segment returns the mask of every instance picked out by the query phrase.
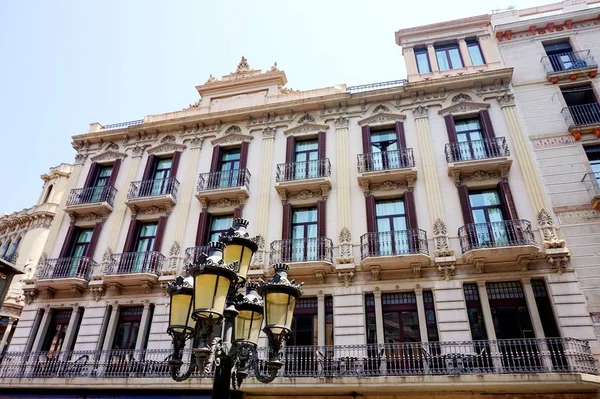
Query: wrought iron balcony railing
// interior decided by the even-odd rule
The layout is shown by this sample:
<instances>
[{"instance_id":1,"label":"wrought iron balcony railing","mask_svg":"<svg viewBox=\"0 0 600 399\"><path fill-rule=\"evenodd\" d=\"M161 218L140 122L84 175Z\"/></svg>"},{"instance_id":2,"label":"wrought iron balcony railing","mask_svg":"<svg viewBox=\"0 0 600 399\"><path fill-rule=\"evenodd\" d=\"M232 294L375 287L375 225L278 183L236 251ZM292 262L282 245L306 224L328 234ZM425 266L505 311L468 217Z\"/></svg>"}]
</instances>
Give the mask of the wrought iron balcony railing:
<instances>
[{"instance_id":1,"label":"wrought iron balcony railing","mask_svg":"<svg viewBox=\"0 0 600 399\"><path fill-rule=\"evenodd\" d=\"M284 365L279 372L279 377L297 378L322 377L363 377L436 375L443 376L498 374L579 373L598 375L598 371L588 342L571 338L488 340L464 342L447 342L380 344L367 344L347 346L287 346L282 349ZM144 350L78 351L57 353L45 352L7 352L0 359L0 378L168 378L171 349L149 349ZM262 347L259 351L259 365L265 365L266 352ZM191 350L183 354L184 368L188 367ZM194 373L193 378L208 377L201 370Z\"/></svg>"},{"instance_id":2,"label":"wrought iron balcony railing","mask_svg":"<svg viewBox=\"0 0 600 399\"><path fill-rule=\"evenodd\" d=\"M316 178L330 177L331 173L331 167L330 160L326 158L324 159L320 159L298 162L278 164L276 174L276 182L281 182L301 180Z\"/></svg>"},{"instance_id":3,"label":"wrought iron balcony railing","mask_svg":"<svg viewBox=\"0 0 600 399\"><path fill-rule=\"evenodd\" d=\"M110 262L106 272L107 275L118 275L140 273L148 273L158 275L162 268L165 261L165 256L158 252L149 251L147 252L132 252L115 254L111 255Z\"/></svg>"},{"instance_id":4,"label":"wrought iron balcony railing","mask_svg":"<svg viewBox=\"0 0 600 399\"><path fill-rule=\"evenodd\" d=\"M94 269L99 264L89 257L69 257L67 258L58 258L45 260L38 280L71 278L78 278L90 281L91 276Z\"/></svg>"},{"instance_id":5,"label":"wrought iron balcony railing","mask_svg":"<svg viewBox=\"0 0 600 399\"><path fill-rule=\"evenodd\" d=\"M158 196L165 195L172 195L173 198L176 198L179 187L179 183L177 179L173 177L163 179L158 179L138 181L132 182L127 197L129 199Z\"/></svg>"},{"instance_id":6,"label":"wrought iron balcony railing","mask_svg":"<svg viewBox=\"0 0 600 399\"><path fill-rule=\"evenodd\" d=\"M586 173L583 178L582 181L585 185L588 191L593 197L600 196L600 172L592 172L590 173Z\"/></svg>"},{"instance_id":7,"label":"wrought iron balcony railing","mask_svg":"<svg viewBox=\"0 0 600 399\"><path fill-rule=\"evenodd\" d=\"M2 259L7 262L14 264L15 263L18 256L18 253L14 252L15 253L8 253L1 256L0 257Z\"/></svg>"},{"instance_id":8,"label":"wrought iron balcony railing","mask_svg":"<svg viewBox=\"0 0 600 399\"><path fill-rule=\"evenodd\" d=\"M574 71L585 68L594 67L598 67L594 57L590 54L590 50L582 50L578 51L570 52L541 57L541 59L544 69L547 74L564 71Z\"/></svg>"},{"instance_id":9,"label":"wrought iron balcony railing","mask_svg":"<svg viewBox=\"0 0 600 399\"><path fill-rule=\"evenodd\" d=\"M426 231L418 229L396 231L367 233L361 236L360 240L361 244L361 260L369 257L392 256L414 254L428 254L428 245Z\"/></svg>"},{"instance_id":10,"label":"wrought iron balcony railing","mask_svg":"<svg viewBox=\"0 0 600 399\"><path fill-rule=\"evenodd\" d=\"M92 187L75 189L71 190L69 197L67 201L67 206L72 206L93 203L106 202L113 207L117 190L112 186L104 186L102 187Z\"/></svg>"},{"instance_id":11,"label":"wrought iron balcony railing","mask_svg":"<svg viewBox=\"0 0 600 399\"><path fill-rule=\"evenodd\" d=\"M249 189L251 175L248 169L234 169L225 171L204 173L200 174L197 189L198 191L202 191L238 187L244 187Z\"/></svg>"},{"instance_id":12,"label":"wrought iron balcony railing","mask_svg":"<svg viewBox=\"0 0 600 399\"><path fill-rule=\"evenodd\" d=\"M333 244L331 239L324 237L293 239L273 241L270 246L270 264L318 261L333 263Z\"/></svg>"},{"instance_id":13,"label":"wrought iron balcony railing","mask_svg":"<svg viewBox=\"0 0 600 399\"><path fill-rule=\"evenodd\" d=\"M367 172L406 168L415 166L415 163L412 148L400 149L401 150L379 152L360 154L357 156L358 160L358 172L361 173Z\"/></svg>"},{"instance_id":14,"label":"wrought iron balcony railing","mask_svg":"<svg viewBox=\"0 0 600 399\"><path fill-rule=\"evenodd\" d=\"M536 245L535 238L529 221L520 219L522 220L509 220L496 222L467 224L459 228L458 233L462 251L465 252L475 249L505 247L527 245Z\"/></svg>"},{"instance_id":15,"label":"wrought iron balcony railing","mask_svg":"<svg viewBox=\"0 0 600 399\"><path fill-rule=\"evenodd\" d=\"M569 127L582 126L600 124L600 103L589 103L591 104L586 104L564 107L561 112L566 122Z\"/></svg>"},{"instance_id":16,"label":"wrought iron balcony railing","mask_svg":"<svg viewBox=\"0 0 600 399\"><path fill-rule=\"evenodd\" d=\"M495 138L488 138L480 140L462 142L448 143L445 146L446 159L448 163L458 162L509 156L510 152L508 146L504 137L497 137Z\"/></svg>"},{"instance_id":17,"label":"wrought iron balcony railing","mask_svg":"<svg viewBox=\"0 0 600 399\"><path fill-rule=\"evenodd\" d=\"M197 246L195 247L191 247L186 249L185 252L185 257L184 262L185 266L189 266L200 263L200 256L204 253L208 253L208 246Z\"/></svg>"}]
</instances>

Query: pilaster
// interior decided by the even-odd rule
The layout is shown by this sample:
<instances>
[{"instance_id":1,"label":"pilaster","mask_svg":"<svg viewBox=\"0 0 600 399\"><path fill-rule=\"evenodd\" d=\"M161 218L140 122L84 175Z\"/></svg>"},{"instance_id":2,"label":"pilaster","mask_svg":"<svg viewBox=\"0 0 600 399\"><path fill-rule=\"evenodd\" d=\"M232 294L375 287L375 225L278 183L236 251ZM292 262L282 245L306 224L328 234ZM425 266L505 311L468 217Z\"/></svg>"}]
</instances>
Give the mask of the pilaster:
<instances>
[{"instance_id":1,"label":"pilaster","mask_svg":"<svg viewBox=\"0 0 600 399\"><path fill-rule=\"evenodd\" d=\"M408 76L413 75L418 75L419 73L415 57L414 50L413 48L403 48L403 54L405 62L407 73Z\"/></svg>"},{"instance_id":2,"label":"pilaster","mask_svg":"<svg viewBox=\"0 0 600 399\"><path fill-rule=\"evenodd\" d=\"M428 342L427 326L426 321L424 304L423 297L423 290L420 286L414 289L416 298L419 326L420 334L420 338L421 342Z\"/></svg>"},{"instance_id":3,"label":"pilaster","mask_svg":"<svg viewBox=\"0 0 600 399\"><path fill-rule=\"evenodd\" d=\"M435 52L435 48L434 48L433 44L427 44L427 49L432 72L436 72L440 70L439 69Z\"/></svg>"},{"instance_id":4,"label":"pilaster","mask_svg":"<svg viewBox=\"0 0 600 399\"><path fill-rule=\"evenodd\" d=\"M326 341L325 328L325 296L323 292L319 291L317 295L318 303L318 325L317 329L318 333L318 346L324 346Z\"/></svg>"},{"instance_id":5,"label":"pilaster","mask_svg":"<svg viewBox=\"0 0 600 399\"><path fill-rule=\"evenodd\" d=\"M487 293L487 289L485 281L478 281L477 283L479 296L483 314L486 331L487 336L489 340L496 340L496 336L491 309L489 303L489 299Z\"/></svg>"},{"instance_id":6,"label":"pilaster","mask_svg":"<svg viewBox=\"0 0 600 399\"><path fill-rule=\"evenodd\" d=\"M148 329L150 326L150 303L146 301L144 305L143 311L137 336L135 349L138 350L144 349L144 337L147 335Z\"/></svg>"},{"instance_id":7,"label":"pilaster","mask_svg":"<svg viewBox=\"0 0 600 399\"><path fill-rule=\"evenodd\" d=\"M261 155L259 189L257 195L257 203L256 226L255 228L256 234L263 238L261 241L262 248L259 247L258 252L254 255L253 259L261 259L263 260L262 268L266 262L264 243L266 240L268 224L270 197L272 186L271 178L272 174L273 151L276 132L276 127L267 127L262 131L263 139ZM253 260L253 264L250 268L261 268L261 264L255 264L255 260Z\"/></svg>"},{"instance_id":8,"label":"pilaster","mask_svg":"<svg viewBox=\"0 0 600 399\"><path fill-rule=\"evenodd\" d=\"M464 67L470 67L472 66L472 62L470 56L466 42L464 38L462 38L458 40L460 53L464 64Z\"/></svg>"},{"instance_id":9,"label":"pilaster","mask_svg":"<svg viewBox=\"0 0 600 399\"><path fill-rule=\"evenodd\" d=\"M68 351L72 346L73 348L76 338L75 333L77 329L77 325L81 322L81 313L79 312L79 308L78 304L74 304L72 308L72 312L67 329L65 333L65 337L62 348L63 351Z\"/></svg>"},{"instance_id":10,"label":"pilaster","mask_svg":"<svg viewBox=\"0 0 600 399\"><path fill-rule=\"evenodd\" d=\"M31 349L32 352L40 352L46 332L50 323L52 310L48 306L45 310L38 328L33 346Z\"/></svg>"},{"instance_id":11,"label":"pilaster","mask_svg":"<svg viewBox=\"0 0 600 399\"><path fill-rule=\"evenodd\" d=\"M385 343L384 326L382 304L382 295L381 291L377 291L373 293L374 297L375 313L376 323L377 343L381 345Z\"/></svg>"},{"instance_id":12,"label":"pilaster","mask_svg":"<svg viewBox=\"0 0 600 399\"><path fill-rule=\"evenodd\" d=\"M337 259L337 264L353 264L354 260L352 252L351 219L351 192L350 177L348 172L350 168L348 152L349 152L348 126L349 120L345 116L341 116L334 120L336 132L336 149L337 171L336 182L337 180L337 207L339 238L339 256Z\"/></svg>"},{"instance_id":13,"label":"pilaster","mask_svg":"<svg viewBox=\"0 0 600 399\"><path fill-rule=\"evenodd\" d=\"M118 304L114 304L112 310L108 326L106 330L106 335L104 339L102 350L106 351L110 349L113 343L113 339L115 334L118 320L119 308Z\"/></svg>"}]
</instances>

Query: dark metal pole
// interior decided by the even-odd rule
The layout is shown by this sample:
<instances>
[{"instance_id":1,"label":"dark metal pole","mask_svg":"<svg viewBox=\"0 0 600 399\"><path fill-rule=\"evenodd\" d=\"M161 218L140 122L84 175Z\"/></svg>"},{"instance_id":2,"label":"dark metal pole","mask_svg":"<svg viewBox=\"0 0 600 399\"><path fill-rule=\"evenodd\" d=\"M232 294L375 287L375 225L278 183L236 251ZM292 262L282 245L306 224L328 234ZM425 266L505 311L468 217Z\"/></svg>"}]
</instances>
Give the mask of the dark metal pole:
<instances>
[{"instance_id":1,"label":"dark metal pole","mask_svg":"<svg viewBox=\"0 0 600 399\"><path fill-rule=\"evenodd\" d=\"M235 307L235 297L238 287L236 283L233 283L230 288L227 297L226 307L224 313L224 328L222 337L224 353L220 360L220 365L216 368L214 377L213 386L212 399L229 399L232 397L230 388L231 384L231 359L230 354L233 336L234 321L239 313Z\"/></svg>"}]
</instances>

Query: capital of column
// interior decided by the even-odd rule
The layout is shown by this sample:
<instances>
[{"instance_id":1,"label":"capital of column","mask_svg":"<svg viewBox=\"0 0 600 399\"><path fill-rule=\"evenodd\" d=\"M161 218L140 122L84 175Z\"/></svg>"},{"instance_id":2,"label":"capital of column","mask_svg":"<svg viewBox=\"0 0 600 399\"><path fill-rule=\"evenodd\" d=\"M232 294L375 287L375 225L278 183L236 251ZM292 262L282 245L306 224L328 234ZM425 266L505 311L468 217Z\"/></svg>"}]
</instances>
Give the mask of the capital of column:
<instances>
[{"instance_id":1,"label":"capital of column","mask_svg":"<svg viewBox=\"0 0 600 399\"><path fill-rule=\"evenodd\" d=\"M522 277L521 279L521 283L524 285L531 285L531 278L529 277Z\"/></svg>"},{"instance_id":2,"label":"capital of column","mask_svg":"<svg viewBox=\"0 0 600 399\"><path fill-rule=\"evenodd\" d=\"M83 165L88 156L88 154L79 153L75 155L75 165Z\"/></svg>"},{"instance_id":3,"label":"capital of column","mask_svg":"<svg viewBox=\"0 0 600 399\"><path fill-rule=\"evenodd\" d=\"M485 288L486 286L486 282L484 281L479 280L478 282L477 280L477 286L480 288Z\"/></svg>"},{"instance_id":4,"label":"capital of column","mask_svg":"<svg viewBox=\"0 0 600 399\"><path fill-rule=\"evenodd\" d=\"M412 110L414 118L417 119L428 118L428 107L427 107L420 105L418 106Z\"/></svg>"},{"instance_id":5,"label":"capital of column","mask_svg":"<svg viewBox=\"0 0 600 399\"><path fill-rule=\"evenodd\" d=\"M382 292L378 290L379 291L374 291L373 294L375 299L381 299L382 293Z\"/></svg>"},{"instance_id":6,"label":"capital of column","mask_svg":"<svg viewBox=\"0 0 600 399\"><path fill-rule=\"evenodd\" d=\"M500 104L501 108L511 107L515 107L514 95L510 93L505 93L504 95L500 96L497 97L497 99Z\"/></svg>"},{"instance_id":7,"label":"capital of column","mask_svg":"<svg viewBox=\"0 0 600 399\"><path fill-rule=\"evenodd\" d=\"M423 292L423 288L419 286L420 287L415 287L414 290L415 295L420 296L422 296Z\"/></svg>"},{"instance_id":8,"label":"capital of column","mask_svg":"<svg viewBox=\"0 0 600 399\"><path fill-rule=\"evenodd\" d=\"M348 128L349 119L346 117L342 115L340 116L334 120L334 122L336 129L341 129Z\"/></svg>"},{"instance_id":9,"label":"capital of column","mask_svg":"<svg viewBox=\"0 0 600 399\"><path fill-rule=\"evenodd\" d=\"M319 291L317 294L317 297L319 301L322 300L324 300L325 295L323 291Z\"/></svg>"},{"instance_id":10,"label":"capital of column","mask_svg":"<svg viewBox=\"0 0 600 399\"><path fill-rule=\"evenodd\" d=\"M262 132L263 136L263 140L272 139L274 139L276 132L276 128L272 126L267 126L269 127L264 128Z\"/></svg>"}]
</instances>

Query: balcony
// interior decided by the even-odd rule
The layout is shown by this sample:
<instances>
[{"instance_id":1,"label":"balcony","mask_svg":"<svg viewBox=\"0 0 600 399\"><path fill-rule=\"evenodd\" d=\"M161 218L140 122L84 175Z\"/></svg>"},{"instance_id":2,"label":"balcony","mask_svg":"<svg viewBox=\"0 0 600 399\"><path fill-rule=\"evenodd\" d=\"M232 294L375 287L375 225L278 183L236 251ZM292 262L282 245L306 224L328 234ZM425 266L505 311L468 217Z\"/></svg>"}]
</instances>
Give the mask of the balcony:
<instances>
[{"instance_id":1,"label":"balcony","mask_svg":"<svg viewBox=\"0 0 600 399\"><path fill-rule=\"evenodd\" d=\"M379 184L388 181L398 182L399 181L407 181L411 187L416 179L417 172L412 148L400 149L402 150L379 152L360 154L357 156L358 160L357 164L358 172L357 178L360 185L365 188L372 184Z\"/></svg>"},{"instance_id":2,"label":"balcony","mask_svg":"<svg viewBox=\"0 0 600 399\"><path fill-rule=\"evenodd\" d=\"M448 175L454 177L455 181L460 181L461 175L469 175L479 171L486 172L499 172L501 176L506 176L512 164L512 159L509 158L510 152L505 137L497 137L478 140L462 142L447 143L445 147L445 151L448 168Z\"/></svg>"},{"instance_id":3,"label":"balcony","mask_svg":"<svg viewBox=\"0 0 600 399\"><path fill-rule=\"evenodd\" d=\"M585 184L586 188L590 194L591 202L592 207L600 211L600 172L594 172L590 173L586 173L581 181Z\"/></svg>"},{"instance_id":4,"label":"balcony","mask_svg":"<svg viewBox=\"0 0 600 399\"><path fill-rule=\"evenodd\" d=\"M89 213L106 214L110 213L113 209L114 201L117 191L113 186L106 186L102 187L91 187L75 189L71 190L69 197L66 204L66 212L75 215L84 215Z\"/></svg>"},{"instance_id":5,"label":"balcony","mask_svg":"<svg viewBox=\"0 0 600 399\"><path fill-rule=\"evenodd\" d=\"M349 346L287 346L283 348L283 365L274 384L279 396L292 391L296 394L309 394L317 388L320 395L353 392L359 384L362 392L375 394L383 389L392 393L441 390L468 391L486 392L512 383L514 392L543 392L595 390L598 371L588 342L570 338L548 338L544 339L520 339L489 341L376 344L361 344ZM123 387L134 382L154 384L152 379L160 378L165 390L177 388L179 383L170 380L168 361L171 355L171 349L149 349L141 350L79 351L63 352L60 356L47 352L6 352L0 364L0 377L10 387L43 387L63 385L73 390L90 385L101 386L110 378L110 388ZM191 377L195 384L210 389L212 373L196 370ZM243 383L244 392L257 394L266 387L251 377ZM264 364L267 353L261 348L258 355L259 366ZM183 353L184 369L189 366L191 350Z\"/></svg>"},{"instance_id":6,"label":"balcony","mask_svg":"<svg viewBox=\"0 0 600 399\"><path fill-rule=\"evenodd\" d=\"M569 131L576 140L580 140L582 134L589 133L593 133L600 138L600 103L592 103L588 104L585 104L570 106L563 108L561 112L568 126Z\"/></svg>"},{"instance_id":7,"label":"balcony","mask_svg":"<svg viewBox=\"0 0 600 399\"><path fill-rule=\"evenodd\" d=\"M184 263L185 267L189 267L195 264L200 263L200 258L203 253L207 254L208 246L197 246L195 247L190 247L185 250L185 256Z\"/></svg>"},{"instance_id":8,"label":"balcony","mask_svg":"<svg viewBox=\"0 0 600 399\"><path fill-rule=\"evenodd\" d=\"M156 207L169 209L176 204L177 194L179 187L179 183L176 178L171 177L166 179L158 179L138 181L132 182L127 197L127 205L131 207L142 208Z\"/></svg>"},{"instance_id":9,"label":"balcony","mask_svg":"<svg viewBox=\"0 0 600 399\"><path fill-rule=\"evenodd\" d=\"M463 258L467 263L471 263L475 259L483 259L487 262L514 262L523 257L529 258L538 253L539 247L537 246L530 222L526 220L506 220L497 222L467 224L459 228L458 235L463 254Z\"/></svg>"},{"instance_id":10,"label":"balcony","mask_svg":"<svg viewBox=\"0 0 600 399\"><path fill-rule=\"evenodd\" d=\"M360 240L361 252L361 264L364 266L379 265L382 271L403 269L408 270L417 263L422 266L427 266L430 260L428 252L428 245L426 231L419 229L411 229L396 231L367 233L361 236Z\"/></svg>"},{"instance_id":11,"label":"balcony","mask_svg":"<svg viewBox=\"0 0 600 399\"><path fill-rule=\"evenodd\" d=\"M237 204L246 200L249 196L249 188L251 175L248 169L233 169L231 170L205 173L199 174L196 197L201 201L202 205L206 208L214 204L220 204L222 207L228 204Z\"/></svg>"},{"instance_id":12,"label":"balcony","mask_svg":"<svg viewBox=\"0 0 600 399\"><path fill-rule=\"evenodd\" d=\"M46 287L53 290L70 289L83 289L87 286L93 272L98 265L94 260L88 257L69 257L65 258L46 259L42 267L38 278L36 282L36 288Z\"/></svg>"},{"instance_id":13,"label":"balcony","mask_svg":"<svg viewBox=\"0 0 600 399\"><path fill-rule=\"evenodd\" d=\"M158 252L149 251L147 252L132 252L115 254L111 255L110 262L103 278L104 282L116 283L122 286L134 286L142 284L155 284L166 260L165 256Z\"/></svg>"},{"instance_id":14,"label":"balcony","mask_svg":"<svg viewBox=\"0 0 600 399\"><path fill-rule=\"evenodd\" d=\"M588 78L596 78L598 67L593 55L590 54L590 50L583 50L581 51L570 52L542 57L541 61L547 76L548 81L554 84L562 80L575 80L579 77Z\"/></svg>"},{"instance_id":15,"label":"balcony","mask_svg":"<svg viewBox=\"0 0 600 399\"><path fill-rule=\"evenodd\" d=\"M280 195L284 200L300 198L293 193L302 193L306 190L311 192L318 191L325 196L331 189L331 166L329 158L320 159L298 162L279 164L277 166L275 188Z\"/></svg>"},{"instance_id":16,"label":"balcony","mask_svg":"<svg viewBox=\"0 0 600 399\"><path fill-rule=\"evenodd\" d=\"M290 276L295 277L310 276L314 276L315 269L319 269L328 271L333 270L333 244L331 239L324 237L315 237L311 238L292 239L273 241L270 245L270 254L269 261L270 265L278 263L286 263L290 264Z\"/></svg>"}]
</instances>

